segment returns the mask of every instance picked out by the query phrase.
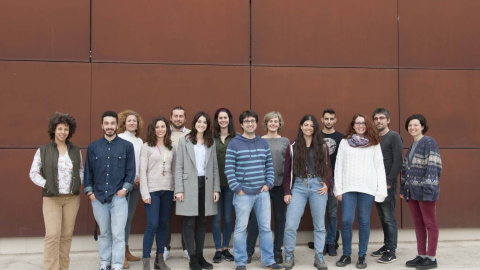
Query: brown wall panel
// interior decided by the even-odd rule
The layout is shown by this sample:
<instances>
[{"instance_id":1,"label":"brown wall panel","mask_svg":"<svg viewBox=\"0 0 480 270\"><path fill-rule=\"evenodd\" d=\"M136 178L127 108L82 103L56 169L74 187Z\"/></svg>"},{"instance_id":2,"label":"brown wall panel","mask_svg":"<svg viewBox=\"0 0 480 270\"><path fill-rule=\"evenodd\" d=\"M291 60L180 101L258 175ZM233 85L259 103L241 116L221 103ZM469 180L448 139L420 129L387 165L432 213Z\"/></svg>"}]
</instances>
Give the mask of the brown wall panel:
<instances>
[{"instance_id":1,"label":"brown wall panel","mask_svg":"<svg viewBox=\"0 0 480 270\"><path fill-rule=\"evenodd\" d=\"M261 1L252 1L252 62L256 65L288 65L338 67L396 67L398 63L397 20L397 1L370 0L366 1L304 0L291 1L287 0L263 0Z\"/></svg>"},{"instance_id":2,"label":"brown wall panel","mask_svg":"<svg viewBox=\"0 0 480 270\"><path fill-rule=\"evenodd\" d=\"M0 181L4 189L0 198L2 217L0 220L0 237L19 237L40 236L45 235L45 231L42 207L43 202L42 195L42 189L34 184L29 177L29 172L36 149L0 149L0 170L3 176ZM88 229L92 230L94 224L88 223L88 212L90 208L86 196L81 196L81 205L77 216L74 234L86 234ZM82 155L85 156L85 151L82 151Z\"/></svg>"},{"instance_id":3,"label":"brown wall panel","mask_svg":"<svg viewBox=\"0 0 480 270\"><path fill-rule=\"evenodd\" d=\"M2 1L0 11L0 59L52 60L71 61L89 61L90 41L90 1L84 0L63 1L61 0L39 1L31 0L20 0L16 1Z\"/></svg>"},{"instance_id":4,"label":"brown wall panel","mask_svg":"<svg viewBox=\"0 0 480 270\"><path fill-rule=\"evenodd\" d=\"M87 147L90 137L90 72L91 68L90 64L84 63L33 62L20 62L0 61L0 83L2 90L0 94L1 105L0 112L4 115L10 115L14 113L16 117L8 117L4 120L11 132L2 132L0 136L0 147L37 147L49 139L47 132L48 117L57 111L71 114L77 121L77 131L72 140L76 145Z\"/></svg>"},{"instance_id":5,"label":"brown wall panel","mask_svg":"<svg viewBox=\"0 0 480 270\"><path fill-rule=\"evenodd\" d=\"M404 67L452 68L460 69L464 69L480 68L480 52L478 48L480 41L479 24L480 26L480 1L476 0L464 0L460 1L444 0L426 0L422 1L412 0L402 0L398 1L399 25L399 66Z\"/></svg>"},{"instance_id":6,"label":"brown wall panel","mask_svg":"<svg viewBox=\"0 0 480 270\"><path fill-rule=\"evenodd\" d=\"M440 197L437 203L437 217L439 228L472 227L480 227L480 206L478 202L478 176L480 172L478 164L480 164L480 149L441 149L440 152L443 168L440 180ZM414 226L410 210L405 202L406 201L402 201L403 215L403 228L413 228Z\"/></svg>"},{"instance_id":7,"label":"brown wall panel","mask_svg":"<svg viewBox=\"0 0 480 270\"><path fill-rule=\"evenodd\" d=\"M401 129L401 134L404 139L404 147L409 146L413 139L404 128L406 119L411 115L417 113L421 113L427 118L430 129L427 134L435 138L440 146L449 148L453 147L460 148L476 148L480 147L480 127L476 123L480 116L480 112L477 108L480 97L480 71L444 70L407 70L401 69L399 79L399 99L401 115L400 121Z\"/></svg>"},{"instance_id":8,"label":"brown wall panel","mask_svg":"<svg viewBox=\"0 0 480 270\"><path fill-rule=\"evenodd\" d=\"M154 1L142 0L133 2L126 0L107 0L105 1L93 1L92 20L92 58L95 63L99 61L142 62L185 63L205 63L238 64L249 65L249 1L231 1L217 0L205 1L197 0L175 1Z\"/></svg>"}]
</instances>

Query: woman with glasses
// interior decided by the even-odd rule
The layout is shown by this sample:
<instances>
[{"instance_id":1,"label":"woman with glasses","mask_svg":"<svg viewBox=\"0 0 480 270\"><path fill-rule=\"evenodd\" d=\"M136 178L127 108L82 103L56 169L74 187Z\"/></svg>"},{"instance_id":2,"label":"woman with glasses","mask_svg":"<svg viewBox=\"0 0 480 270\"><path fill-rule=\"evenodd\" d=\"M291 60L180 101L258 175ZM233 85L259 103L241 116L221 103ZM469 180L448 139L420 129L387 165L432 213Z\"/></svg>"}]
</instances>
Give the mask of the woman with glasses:
<instances>
[{"instance_id":1,"label":"woman with glasses","mask_svg":"<svg viewBox=\"0 0 480 270\"><path fill-rule=\"evenodd\" d=\"M342 218L341 231L343 250L343 255L335 265L343 267L351 263L352 228L354 220L356 208L358 205L359 241L359 245L358 260L356 264L357 268L362 269L368 267L365 258L367 252L370 233L370 215L373 202L383 202L387 195L386 177L379 137L376 130L373 125L372 121L364 114L359 113L354 115L348 128L345 137L341 142L338 150L335 168L335 181L334 192L336 197L342 204Z\"/></svg>"}]
</instances>

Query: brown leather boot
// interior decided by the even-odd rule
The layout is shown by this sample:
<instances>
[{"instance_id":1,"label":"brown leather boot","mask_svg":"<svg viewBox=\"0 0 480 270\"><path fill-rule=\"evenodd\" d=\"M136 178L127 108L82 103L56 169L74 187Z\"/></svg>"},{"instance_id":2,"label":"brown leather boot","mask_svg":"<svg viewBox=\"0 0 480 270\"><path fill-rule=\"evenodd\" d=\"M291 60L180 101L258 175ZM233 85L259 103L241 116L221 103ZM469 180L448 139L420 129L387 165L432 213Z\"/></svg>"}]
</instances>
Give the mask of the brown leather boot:
<instances>
[{"instance_id":1,"label":"brown leather boot","mask_svg":"<svg viewBox=\"0 0 480 270\"><path fill-rule=\"evenodd\" d=\"M123 269L129 269L129 265L126 258L124 260Z\"/></svg>"},{"instance_id":2,"label":"brown leather boot","mask_svg":"<svg viewBox=\"0 0 480 270\"><path fill-rule=\"evenodd\" d=\"M138 261L142 260L140 258L135 256L131 254L129 250L129 246L127 245L126 244L125 251L125 257L127 261Z\"/></svg>"}]
</instances>

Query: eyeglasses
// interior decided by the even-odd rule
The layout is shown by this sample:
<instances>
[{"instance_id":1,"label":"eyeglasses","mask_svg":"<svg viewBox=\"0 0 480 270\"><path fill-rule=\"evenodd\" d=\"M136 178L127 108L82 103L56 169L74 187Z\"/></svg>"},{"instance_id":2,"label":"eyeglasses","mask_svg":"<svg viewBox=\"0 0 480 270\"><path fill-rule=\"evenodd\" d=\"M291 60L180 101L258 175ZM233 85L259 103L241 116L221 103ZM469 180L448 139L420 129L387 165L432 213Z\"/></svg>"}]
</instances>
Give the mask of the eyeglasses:
<instances>
[{"instance_id":1,"label":"eyeglasses","mask_svg":"<svg viewBox=\"0 0 480 270\"><path fill-rule=\"evenodd\" d=\"M381 120L382 121L388 118L384 116L379 116L381 117L374 117L373 120L376 121Z\"/></svg>"},{"instance_id":2,"label":"eyeglasses","mask_svg":"<svg viewBox=\"0 0 480 270\"><path fill-rule=\"evenodd\" d=\"M243 123L246 124L252 124L256 123L256 120L244 120Z\"/></svg>"},{"instance_id":3,"label":"eyeglasses","mask_svg":"<svg viewBox=\"0 0 480 270\"><path fill-rule=\"evenodd\" d=\"M366 123L364 122L355 122L355 124L354 122L355 126L366 126Z\"/></svg>"}]
</instances>

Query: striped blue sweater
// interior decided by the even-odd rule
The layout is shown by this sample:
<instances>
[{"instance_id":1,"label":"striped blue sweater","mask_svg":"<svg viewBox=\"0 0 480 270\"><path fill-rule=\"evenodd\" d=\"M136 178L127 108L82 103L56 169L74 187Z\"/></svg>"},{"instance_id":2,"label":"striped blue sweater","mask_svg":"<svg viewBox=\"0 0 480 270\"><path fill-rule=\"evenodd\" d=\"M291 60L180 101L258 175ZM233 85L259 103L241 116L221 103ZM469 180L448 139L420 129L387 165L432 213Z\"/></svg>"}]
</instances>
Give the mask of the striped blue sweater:
<instances>
[{"instance_id":1,"label":"striped blue sweater","mask_svg":"<svg viewBox=\"0 0 480 270\"><path fill-rule=\"evenodd\" d=\"M253 139L248 139L239 134L233 139L229 143L226 154L225 171L230 189L238 194L242 189L244 193L252 195L259 194L262 187L266 185L271 189L274 184L274 168L269 146L266 140L258 136Z\"/></svg>"}]
</instances>

